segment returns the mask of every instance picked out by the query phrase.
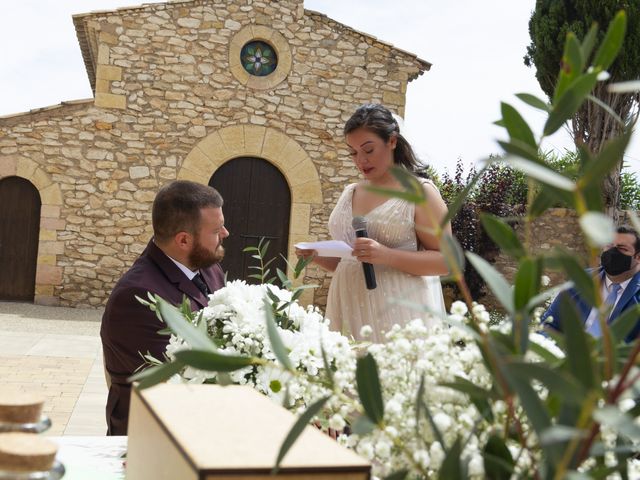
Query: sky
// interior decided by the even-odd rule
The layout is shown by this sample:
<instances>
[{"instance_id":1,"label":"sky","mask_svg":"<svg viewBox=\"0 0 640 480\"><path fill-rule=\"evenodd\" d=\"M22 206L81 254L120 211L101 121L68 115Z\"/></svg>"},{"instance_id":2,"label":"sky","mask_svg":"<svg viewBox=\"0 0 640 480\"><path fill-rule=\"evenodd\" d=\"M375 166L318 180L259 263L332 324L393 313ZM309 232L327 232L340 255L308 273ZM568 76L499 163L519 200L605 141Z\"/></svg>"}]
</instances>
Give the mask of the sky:
<instances>
[{"instance_id":1,"label":"sky","mask_svg":"<svg viewBox=\"0 0 640 480\"><path fill-rule=\"evenodd\" d=\"M544 116L518 100L514 94L524 92L545 98L535 78L535 69L524 66L523 59L529 42L528 22L536 0L459 0L447 2L438 0L305 0L305 7L413 53L433 64L432 69L409 84L403 131L422 161L435 167L437 171L453 173L459 158L467 167L501 151L495 140L505 138L503 130L492 123L500 117L500 102L504 101L516 107L529 122L537 137L542 130ZM92 94L71 17L75 14L143 4L134 0L21 0L4 9L0 18L0 116L52 105L65 101L90 98ZM561 153L574 147L567 132L561 131L543 143L543 150ZM640 172L640 133L634 137L624 160L632 171Z\"/></svg>"}]
</instances>

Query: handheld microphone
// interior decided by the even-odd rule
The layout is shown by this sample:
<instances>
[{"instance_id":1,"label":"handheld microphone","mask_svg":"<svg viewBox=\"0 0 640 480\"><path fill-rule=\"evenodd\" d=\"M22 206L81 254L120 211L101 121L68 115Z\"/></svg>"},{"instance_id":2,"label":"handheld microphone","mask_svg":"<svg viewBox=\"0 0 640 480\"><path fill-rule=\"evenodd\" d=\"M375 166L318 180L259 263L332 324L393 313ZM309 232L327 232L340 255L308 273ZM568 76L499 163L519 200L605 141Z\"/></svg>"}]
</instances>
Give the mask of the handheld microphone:
<instances>
[{"instance_id":1,"label":"handheld microphone","mask_svg":"<svg viewBox=\"0 0 640 480\"><path fill-rule=\"evenodd\" d=\"M363 270L366 284L366 288L370 290L375 289L377 285L376 282L374 268L372 264L364 262L362 262ZM355 231L356 237L361 238L369 238L366 230L366 221L365 217L361 216L355 216L352 221L352 225Z\"/></svg>"}]
</instances>

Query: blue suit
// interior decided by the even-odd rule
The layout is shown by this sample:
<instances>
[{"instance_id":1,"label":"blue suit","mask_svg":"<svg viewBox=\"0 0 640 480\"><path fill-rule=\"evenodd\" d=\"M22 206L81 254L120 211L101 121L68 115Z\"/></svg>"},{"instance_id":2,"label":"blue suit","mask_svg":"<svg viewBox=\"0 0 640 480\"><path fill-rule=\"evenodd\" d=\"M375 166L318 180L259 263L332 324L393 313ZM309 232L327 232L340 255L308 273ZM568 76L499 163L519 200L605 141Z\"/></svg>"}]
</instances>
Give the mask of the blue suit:
<instances>
[{"instance_id":1,"label":"blue suit","mask_svg":"<svg viewBox=\"0 0 640 480\"><path fill-rule=\"evenodd\" d=\"M560 313L560 301L563 296L568 296L577 308L580 313L583 322L586 322L592 307L588 305L575 289L571 288L559 294L550 306L544 313L540 319L544 322L549 316L553 317L553 320L545 325L562 332ZM610 324L621 315L625 310L634 306L640 304L640 272L637 272L631 279L611 314L609 321ZM626 339L627 343L634 340L640 335L640 317ZM594 272L598 275L604 275L603 269L601 268Z\"/></svg>"}]
</instances>

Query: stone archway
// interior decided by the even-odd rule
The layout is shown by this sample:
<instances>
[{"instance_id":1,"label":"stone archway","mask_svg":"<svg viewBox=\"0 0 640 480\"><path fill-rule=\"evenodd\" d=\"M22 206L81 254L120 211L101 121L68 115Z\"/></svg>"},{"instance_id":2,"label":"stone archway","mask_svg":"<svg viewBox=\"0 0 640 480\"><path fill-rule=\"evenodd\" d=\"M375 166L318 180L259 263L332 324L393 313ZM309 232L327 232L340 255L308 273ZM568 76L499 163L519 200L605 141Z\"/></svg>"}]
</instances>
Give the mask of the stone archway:
<instances>
[{"instance_id":1,"label":"stone archway","mask_svg":"<svg viewBox=\"0 0 640 480\"><path fill-rule=\"evenodd\" d=\"M41 203L36 274L34 304L57 304L58 300L54 295L54 287L62 285L62 267L58 266L58 256L64 255L64 242L58 241L58 232L65 229L66 223L61 217L62 195L59 185L55 184L47 173L36 163L28 158L11 156L4 157L0 169L0 179L11 176L16 176L30 181L39 192Z\"/></svg>"},{"instance_id":2,"label":"stone archway","mask_svg":"<svg viewBox=\"0 0 640 480\"><path fill-rule=\"evenodd\" d=\"M188 154L178 172L177 178L202 183L206 183L214 172L224 163L238 157L254 156L267 160L279 169L285 177L291 191L291 209L288 252L289 261L295 261L293 244L314 239L310 232L311 207L320 207L323 201L321 183L316 167L305 151L297 142L278 130L254 125L234 125L219 130L207 136Z\"/></svg>"},{"instance_id":3,"label":"stone archway","mask_svg":"<svg viewBox=\"0 0 640 480\"><path fill-rule=\"evenodd\" d=\"M322 206L322 192L320 179L314 164L299 144L278 130L252 125L237 125L224 128L205 137L187 156L177 174L177 178L206 183L213 173L224 163L234 158L245 156L256 156L267 160L278 168L285 177L291 190L291 213L289 251L291 256L293 244L310 238L309 233L311 206Z\"/></svg>"}]
</instances>

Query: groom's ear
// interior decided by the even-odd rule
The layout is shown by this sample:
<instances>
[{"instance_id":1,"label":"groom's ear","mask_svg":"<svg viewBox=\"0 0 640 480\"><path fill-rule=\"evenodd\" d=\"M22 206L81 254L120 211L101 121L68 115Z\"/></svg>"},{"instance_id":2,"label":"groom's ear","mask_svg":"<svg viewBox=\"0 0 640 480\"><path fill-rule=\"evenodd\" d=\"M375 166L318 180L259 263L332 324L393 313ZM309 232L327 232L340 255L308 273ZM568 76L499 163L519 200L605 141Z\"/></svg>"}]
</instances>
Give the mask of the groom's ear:
<instances>
[{"instance_id":1,"label":"groom's ear","mask_svg":"<svg viewBox=\"0 0 640 480\"><path fill-rule=\"evenodd\" d=\"M183 251L190 251L192 247L194 238L193 235L187 232L181 231L176 234L173 239L174 245Z\"/></svg>"}]
</instances>

